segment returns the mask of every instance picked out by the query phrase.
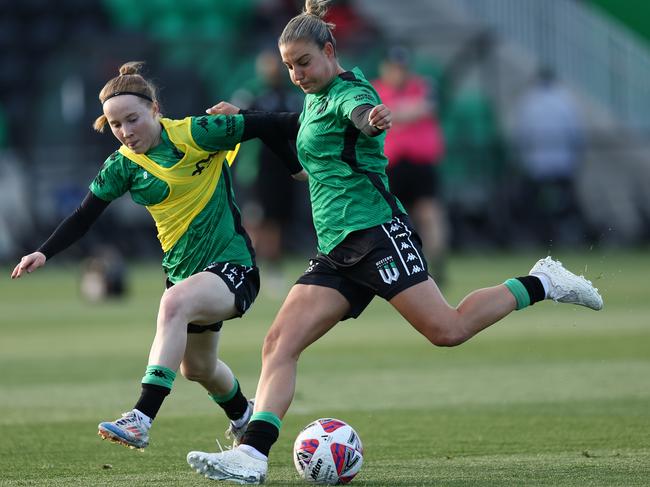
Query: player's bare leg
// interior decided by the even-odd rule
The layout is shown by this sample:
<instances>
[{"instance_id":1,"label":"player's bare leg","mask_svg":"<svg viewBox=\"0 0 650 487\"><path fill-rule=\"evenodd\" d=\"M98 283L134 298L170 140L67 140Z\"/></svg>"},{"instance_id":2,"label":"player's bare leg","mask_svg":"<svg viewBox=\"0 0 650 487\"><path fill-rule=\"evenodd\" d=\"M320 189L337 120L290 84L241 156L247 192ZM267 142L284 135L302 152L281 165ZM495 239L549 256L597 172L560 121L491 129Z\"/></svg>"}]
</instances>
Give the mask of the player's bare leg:
<instances>
[{"instance_id":1,"label":"player's bare leg","mask_svg":"<svg viewBox=\"0 0 650 487\"><path fill-rule=\"evenodd\" d=\"M263 348L262 370L256 394L255 412L246 435L251 434L250 430L256 418L265 419L257 423L264 423L271 429L270 423L277 422L275 433L277 439L280 423L291 403L295 389L297 362L302 351L323 335L341 320L349 310L350 304L338 291L326 287L310 285L297 284L291 290L266 336ZM218 453L211 453L195 451L188 453L187 460L190 466L198 473L215 480L228 480L233 482L254 484L263 482L267 469L267 456L246 443L238 448Z\"/></svg>"}]
</instances>

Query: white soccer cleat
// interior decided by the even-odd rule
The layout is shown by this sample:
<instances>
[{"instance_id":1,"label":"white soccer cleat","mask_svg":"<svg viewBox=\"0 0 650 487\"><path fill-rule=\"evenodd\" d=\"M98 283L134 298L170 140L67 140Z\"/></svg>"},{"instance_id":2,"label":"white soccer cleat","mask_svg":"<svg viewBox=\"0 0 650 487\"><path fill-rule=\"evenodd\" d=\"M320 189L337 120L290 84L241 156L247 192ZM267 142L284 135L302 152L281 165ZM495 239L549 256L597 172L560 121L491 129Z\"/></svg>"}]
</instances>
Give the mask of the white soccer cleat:
<instances>
[{"instance_id":1,"label":"white soccer cleat","mask_svg":"<svg viewBox=\"0 0 650 487\"><path fill-rule=\"evenodd\" d=\"M233 440L232 447L235 448L239 445L242 439L247 427L253 412L255 399L253 398L248 401L248 408L245 414L249 414L246 420L242 425L238 427L231 421L229 426L225 432L226 438Z\"/></svg>"},{"instance_id":2,"label":"white soccer cleat","mask_svg":"<svg viewBox=\"0 0 650 487\"><path fill-rule=\"evenodd\" d=\"M549 282L549 286L547 297L557 302L575 304L587 307L597 311L603 308L603 301L597 289L593 286L591 282L582 276L578 276L567 270L559 261L555 261L549 256L538 261L528 273L532 275L539 274L546 276Z\"/></svg>"},{"instance_id":3,"label":"white soccer cleat","mask_svg":"<svg viewBox=\"0 0 650 487\"><path fill-rule=\"evenodd\" d=\"M98 435L107 440L135 449L143 449L149 445L149 426L134 410L122 414L122 417L112 422L103 422L98 425Z\"/></svg>"},{"instance_id":4,"label":"white soccer cleat","mask_svg":"<svg viewBox=\"0 0 650 487\"><path fill-rule=\"evenodd\" d=\"M187 458L187 462L197 473L213 480L227 481L239 484L263 484L266 477L267 469L267 461L254 458L238 449L224 451L220 453L209 453L194 451L188 453Z\"/></svg>"}]
</instances>

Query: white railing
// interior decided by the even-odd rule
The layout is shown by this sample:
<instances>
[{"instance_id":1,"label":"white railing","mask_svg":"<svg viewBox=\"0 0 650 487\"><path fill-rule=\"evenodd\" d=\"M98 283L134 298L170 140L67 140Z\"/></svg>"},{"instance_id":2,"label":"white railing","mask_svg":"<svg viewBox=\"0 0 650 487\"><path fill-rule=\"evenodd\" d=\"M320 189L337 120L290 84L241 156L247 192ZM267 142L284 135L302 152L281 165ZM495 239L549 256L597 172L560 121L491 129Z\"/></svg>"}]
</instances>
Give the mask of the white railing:
<instances>
[{"instance_id":1,"label":"white railing","mask_svg":"<svg viewBox=\"0 0 650 487\"><path fill-rule=\"evenodd\" d=\"M634 34L616 22L573 0L456 0L479 19L493 28L503 38L512 40L534 54L541 63L551 67L566 80L582 90L609 110L619 122L632 129L650 130L650 48Z\"/></svg>"}]
</instances>

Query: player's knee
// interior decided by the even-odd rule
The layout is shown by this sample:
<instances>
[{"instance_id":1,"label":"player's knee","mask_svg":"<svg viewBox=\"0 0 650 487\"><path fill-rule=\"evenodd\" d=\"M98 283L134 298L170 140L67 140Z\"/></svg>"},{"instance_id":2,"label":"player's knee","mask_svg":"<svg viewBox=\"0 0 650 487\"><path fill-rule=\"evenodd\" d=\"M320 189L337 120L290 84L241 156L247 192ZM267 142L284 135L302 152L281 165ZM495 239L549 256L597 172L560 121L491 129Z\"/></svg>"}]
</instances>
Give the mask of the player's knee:
<instances>
[{"instance_id":1,"label":"player's knee","mask_svg":"<svg viewBox=\"0 0 650 487\"><path fill-rule=\"evenodd\" d=\"M214 365L205 363L204 361L198 360L191 360L185 359L181 364L180 369L181 373L187 380L200 382L208 379L214 371Z\"/></svg>"},{"instance_id":2,"label":"player's knee","mask_svg":"<svg viewBox=\"0 0 650 487\"><path fill-rule=\"evenodd\" d=\"M431 343L436 346L443 347L452 347L457 346L465 342L467 338L460 325L461 324L454 321L448 321L442 322L433 320L428 323L423 333L429 341Z\"/></svg>"},{"instance_id":3,"label":"player's knee","mask_svg":"<svg viewBox=\"0 0 650 487\"><path fill-rule=\"evenodd\" d=\"M274 357L277 353L279 348L280 336L281 335L275 328L271 328L266 335L264 339L262 350L262 360L267 361Z\"/></svg>"},{"instance_id":4,"label":"player's knee","mask_svg":"<svg viewBox=\"0 0 650 487\"><path fill-rule=\"evenodd\" d=\"M178 292L175 292L173 288L172 288L163 294L160 302L159 313L159 323L165 323L173 321L180 316L183 312L184 301Z\"/></svg>"},{"instance_id":5,"label":"player's knee","mask_svg":"<svg viewBox=\"0 0 650 487\"><path fill-rule=\"evenodd\" d=\"M262 359L265 363L282 361L287 360L297 360L300 354L301 350L297 350L292 344L292 340L288 339L282 331L280 327L272 327L265 337L262 349Z\"/></svg>"},{"instance_id":6,"label":"player's knee","mask_svg":"<svg viewBox=\"0 0 650 487\"><path fill-rule=\"evenodd\" d=\"M430 342L435 346L444 347L454 347L464 343L465 339L461 336L454 334L440 334L432 337L428 337Z\"/></svg>"}]
</instances>

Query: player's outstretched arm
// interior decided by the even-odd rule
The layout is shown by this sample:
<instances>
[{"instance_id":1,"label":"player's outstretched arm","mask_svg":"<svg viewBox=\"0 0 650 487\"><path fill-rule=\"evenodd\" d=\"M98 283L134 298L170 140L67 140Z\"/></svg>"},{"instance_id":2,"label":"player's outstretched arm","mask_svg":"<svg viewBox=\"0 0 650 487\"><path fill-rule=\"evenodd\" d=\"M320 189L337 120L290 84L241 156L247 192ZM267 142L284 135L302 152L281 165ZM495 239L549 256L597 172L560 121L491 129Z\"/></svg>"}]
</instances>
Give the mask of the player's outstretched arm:
<instances>
[{"instance_id":1,"label":"player's outstretched arm","mask_svg":"<svg viewBox=\"0 0 650 487\"><path fill-rule=\"evenodd\" d=\"M222 101L205 110L207 114L214 115L233 115L240 114L244 116L245 126L241 141L246 141L252 138L258 138L275 153L284 164L293 178L299 181L305 181L309 178L298 161L295 148L295 140L297 135L299 114L291 112L267 112L251 110L242 110L238 107L227 102Z\"/></svg>"},{"instance_id":2,"label":"player's outstretched arm","mask_svg":"<svg viewBox=\"0 0 650 487\"><path fill-rule=\"evenodd\" d=\"M40 267L44 266L47 259L43 253L37 251L22 257L20 262L16 265L11 275L12 279L20 278L24 273L30 273Z\"/></svg>"},{"instance_id":3,"label":"player's outstretched arm","mask_svg":"<svg viewBox=\"0 0 650 487\"><path fill-rule=\"evenodd\" d=\"M65 218L48 239L34 252L23 257L20 262L14 269L11 275L12 279L21 277L25 273L30 273L45 264L46 260L73 244L83 236L93 223L110 203L95 196L92 192L88 193L80 205L72 214Z\"/></svg>"}]
</instances>

